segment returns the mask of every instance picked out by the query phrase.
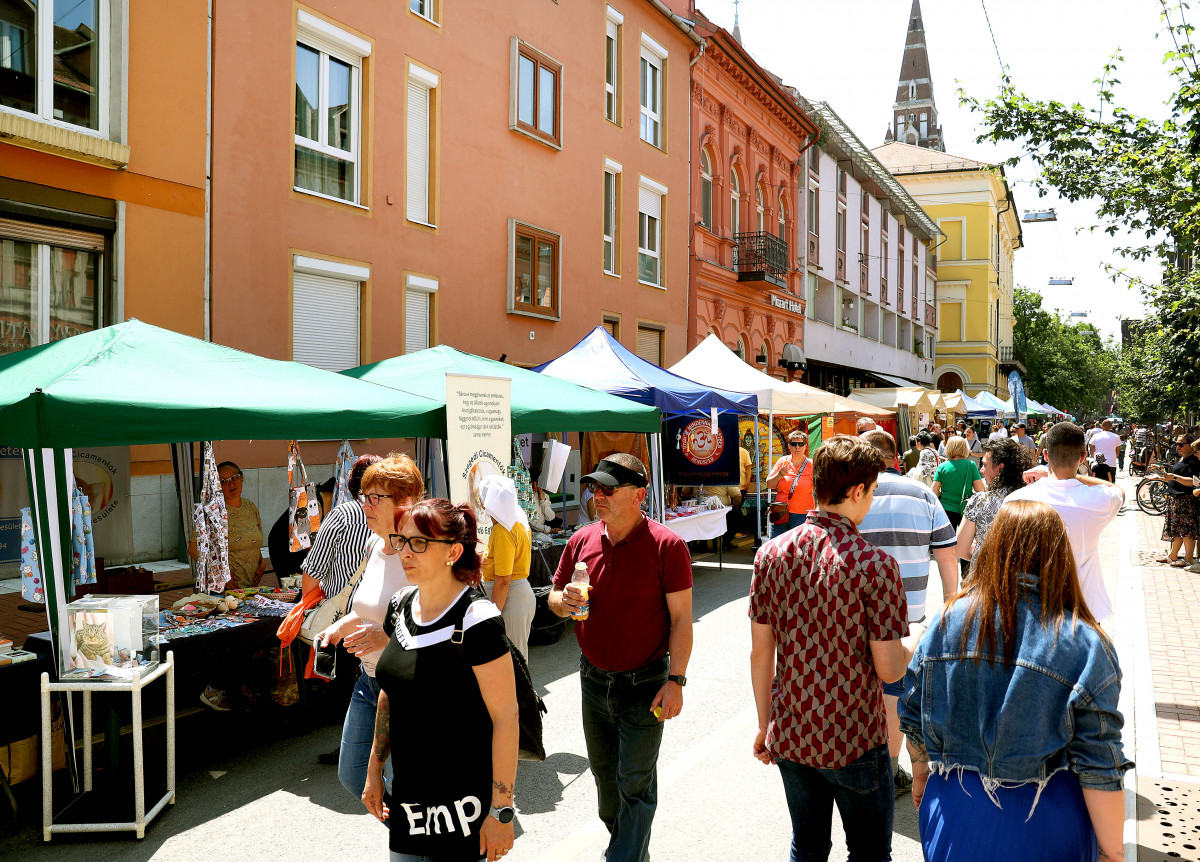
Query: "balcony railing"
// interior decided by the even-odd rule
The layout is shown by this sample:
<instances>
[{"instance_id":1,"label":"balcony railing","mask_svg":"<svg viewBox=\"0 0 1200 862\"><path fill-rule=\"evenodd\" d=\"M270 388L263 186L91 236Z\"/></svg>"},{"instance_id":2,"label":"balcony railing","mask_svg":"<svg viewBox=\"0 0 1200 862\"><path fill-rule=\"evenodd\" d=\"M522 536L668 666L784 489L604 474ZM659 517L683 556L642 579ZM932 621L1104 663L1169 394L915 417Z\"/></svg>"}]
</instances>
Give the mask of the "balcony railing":
<instances>
[{"instance_id":1,"label":"balcony railing","mask_svg":"<svg viewBox=\"0 0 1200 862\"><path fill-rule=\"evenodd\" d=\"M1020 351L1016 351L1014 347L1010 346L1000 346L998 349L998 361L1002 364L1008 364L1025 366L1024 356Z\"/></svg>"},{"instance_id":2,"label":"balcony railing","mask_svg":"<svg viewBox=\"0 0 1200 862\"><path fill-rule=\"evenodd\" d=\"M765 232L749 232L735 234L737 246L736 265L739 281L766 281L780 287L787 287L788 259L788 250L787 243L775 236Z\"/></svg>"}]
</instances>

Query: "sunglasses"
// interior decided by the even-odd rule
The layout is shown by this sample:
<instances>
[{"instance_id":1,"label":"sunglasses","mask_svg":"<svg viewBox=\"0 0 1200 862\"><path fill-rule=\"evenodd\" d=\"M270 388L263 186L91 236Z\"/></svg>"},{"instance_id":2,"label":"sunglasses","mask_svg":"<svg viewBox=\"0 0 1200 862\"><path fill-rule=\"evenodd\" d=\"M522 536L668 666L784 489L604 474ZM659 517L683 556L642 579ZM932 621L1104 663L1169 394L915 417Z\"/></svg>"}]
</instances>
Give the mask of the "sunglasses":
<instances>
[{"instance_id":1,"label":"sunglasses","mask_svg":"<svg viewBox=\"0 0 1200 862\"><path fill-rule=\"evenodd\" d=\"M788 441L788 447L803 447L808 445L808 441Z\"/></svg>"},{"instance_id":2,"label":"sunglasses","mask_svg":"<svg viewBox=\"0 0 1200 862\"><path fill-rule=\"evenodd\" d=\"M619 488L628 487L639 487L631 483L623 483L611 487L595 482L589 482L586 486L593 489L594 493L607 498L612 497Z\"/></svg>"},{"instance_id":3,"label":"sunglasses","mask_svg":"<svg viewBox=\"0 0 1200 862\"><path fill-rule=\"evenodd\" d=\"M358 497L358 501L365 505L378 506L381 501L387 499L394 499L392 495L384 494L370 493L368 494L360 494Z\"/></svg>"},{"instance_id":4,"label":"sunglasses","mask_svg":"<svg viewBox=\"0 0 1200 862\"><path fill-rule=\"evenodd\" d=\"M238 472L226 478L220 479L219 481L222 486L231 486L241 480L242 480L244 473Z\"/></svg>"},{"instance_id":5,"label":"sunglasses","mask_svg":"<svg viewBox=\"0 0 1200 862\"><path fill-rule=\"evenodd\" d=\"M421 554L426 551L430 543L457 544L457 540L434 539L418 536L407 537L401 534L389 534L389 543L391 548L398 552L403 551L406 545L416 554Z\"/></svg>"}]
</instances>

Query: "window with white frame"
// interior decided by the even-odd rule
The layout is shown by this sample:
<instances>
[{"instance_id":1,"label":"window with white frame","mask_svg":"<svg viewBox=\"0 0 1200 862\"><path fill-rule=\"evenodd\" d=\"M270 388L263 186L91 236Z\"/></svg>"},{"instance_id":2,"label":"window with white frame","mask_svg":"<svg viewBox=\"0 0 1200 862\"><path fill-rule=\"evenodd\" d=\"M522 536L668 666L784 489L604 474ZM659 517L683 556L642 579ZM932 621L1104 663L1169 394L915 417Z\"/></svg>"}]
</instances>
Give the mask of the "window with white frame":
<instances>
[{"instance_id":1,"label":"window with white frame","mask_svg":"<svg viewBox=\"0 0 1200 862\"><path fill-rule=\"evenodd\" d=\"M604 225L603 248L603 268L605 273L618 276L617 242L619 209L618 208L619 178L622 169L621 164L606 158L604 176L604 198L603 215Z\"/></svg>"},{"instance_id":2,"label":"window with white frame","mask_svg":"<svg viewBox=\"0 0 1200 862\"><path fill-rule=\"evenodd\" d=\"M419 16L431 22L436 24L440 22L441 4L441 0L409 0L410 11Z\"/></svg>"},{"instance_id":3,"label":"window with white frame","mask_svg":"<svg viewBox=\"0 0 1200 862\"><path fill-rule=\"evenodd\" d=\"M620 39L623 22L623 16L611 6L606 6L605 82L606 92L606 119L619 124L620 43Z\"/></svg>"},{"instance_id":4,"label":"window with white frame","mask_svg":"<svg viewBox=\"0 0 1200 862\"><path fill-rule=\"evenodd\" d=\"M735 238L740 229L740 182L738 173L735 167L731 166L730 175L730 237Z\"/></svg>"},{"instance_id":5,"label":"window with white frame","mask_svg":"<svg viewBox=\"0 0 1200 862\"><path fill-rule=\"evenodd\" d=\"M32 115L42 120L93 130L107 138L110 47L110 0L6 0L0 3L0 108Z\"/></svg>"},{"instance_id":6,"label":"window with white frame","mask_svg":"<svg viewBox=\"0 0 1200 862\"><path fill-rule=\"evenodd\" d=\"M0 332L0 354L10 353L94 330L108 322L104 316L104 256L106 237L101 234L0 218Z\"/></svg>"},{"instance_id":7,"label":"window with white frame","mask_svg":"<svg viewBox=\"0 0 1200 862\"><path fill-rule=\"evenodd\" d=\"M561 64L529 45L513 37L513 92L510 128L556 147L561 146Z\"/></svg>"},{"instance_id":8,"label":"window with white frame","mask_svg":"<svg viewBox=\"0 0 1200 862\"><path fill-rule=\"evenodd\" d=\"M429 348L432 344L434 299L440 282L435 278L409 274L405 280L405 331L404 352L408 354Z\"/></svg>"},{"instance_id":9,"label":"window with white frame","mask_svg":"<svg viewBox=\"0 0 1200 862\"><path fill-rule=\"evenodd\" d=\"M765 231L765 214L764 195L762 187L760 183L756 188L756 228L757 232L761 233Z\"/></svg>"},{"instance_id":10,"label":"window with white frame","mask_svg":"<svg viewBox=\"0 0 1200 862\"><path fill-rule=\"evenodd\" d=\"M372 52L370 43L300 9L297 14L294 187L299 190L353 203L358 203L361 181L360 155L362 72L363 61Z\"/></svg>"},{"instance_id":11,"label":"window with white frame","mask_svg":"<svg viewBox=\"0 0 1200 862\"><path fill-rule=\"evenodd\" d=\"M663 286L662 247L662 216L663 202L667 191L665 187L645 177L639 177L639 227L638 250L638 278L640 282L656 286Z\"/></svg>"},{"instance_id":12,"label":"window with white frame","mask_svg":"<svg viewBox=\"0 0 1200 862\"><path fill-rule=\"evenodd\" d=\"M667 50L644 33L642 39L640 62L640 133L641 139L659 148L663 148L662 126L663 118L663 99L664 69L668 54Z\"/></svg>"},{"instance_id":13,"label":"window with white frame","mask_svg":"<svg viewBox=\"0 0 1200 862\"><path fill-rule=\"evenodd\" d=\"M370 268L297 255L293 255L292 325L292 360L330 371L338 372L361 364L360 344L362 284L370 278Z\"/></svg>"},{"instance_id":14,"label":"window with white frame","mask_svg":"<svg viewBox=\"0 0 1200 862\"><path fill-rule=\"evenodd\" d=\"M433 165L432 161L433 139L434 100L439 82L439 76L410 62L408 74L408 86L406 140L406 163L407 177L406 200L406 215L409 220L428 225L433 225Z\"/></svg>"},{"instance_id":15,"label":"window with white frame","mask_svg":"<svg viewBox=\"0 0 1200 862\"><path fill-rule=\"evenodd\" d=\"M713 182L711 158L706 148L702 148L700 153L701 191L701 211L700 218L702 225L711 231L713 227L712 211L713 197Z\"/></svg>"},{"instance_id":16,"label":"window with white frame","mask_svg":"<svg viewBox=\"0 0 1200 862\"><path fill-rule=\"evenodd\" d=\"M820 231L819 214L819 188L815 185L810 185L808 189L808 231L815 236L819 236Z\"/></svg>"},{"instance_id":17,"label":"window with white frame","mask_svg":"<svg viewBox=\"0 0 1200 862\"><path fill-rule=\"evenodd\" d=\"M778 203L778 229L777 234L778 238L786 243L787 239L787 206L785 197L781 193Z\"/></svg>"},{"instance_id":18,"label":"window with white frame","mask_svg":"<svg viewBox=\"0 0 1200 862\"><path fill-rule=\"evenodd\" d=\"M844 207L839 205L837 210L836 221L836 239L837 249L844 252L846 249L846 233L847 229L846 218L846 211Z\"/></svg>"}]
</instances>

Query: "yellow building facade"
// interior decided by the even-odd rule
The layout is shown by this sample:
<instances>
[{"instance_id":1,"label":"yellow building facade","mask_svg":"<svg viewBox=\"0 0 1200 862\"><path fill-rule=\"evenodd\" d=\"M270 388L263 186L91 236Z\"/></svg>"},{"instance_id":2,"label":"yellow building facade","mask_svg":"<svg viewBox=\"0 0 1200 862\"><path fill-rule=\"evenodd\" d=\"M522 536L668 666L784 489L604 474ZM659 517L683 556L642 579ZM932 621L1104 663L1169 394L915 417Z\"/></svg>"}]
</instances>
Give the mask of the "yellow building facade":
<instances>
[{"instance_id":1,"label":"yellow building facade","mask_svg":"<svg viewBox=\"0 0 1200 862\"><path fill-rule=\"evenodd\" d=\"M944 236L936 249L938 338L934 376L938 390L951 391L961 388L971 396L987 391L1006 401L1009 396L1006 376L1013 370L1025 371L1013 348L1013 263L1016 250L1023 246L1020 222L1013 195L1000 167L902 143L889 143L872 151L935 222Z\"/></svg>"}]
</instances>

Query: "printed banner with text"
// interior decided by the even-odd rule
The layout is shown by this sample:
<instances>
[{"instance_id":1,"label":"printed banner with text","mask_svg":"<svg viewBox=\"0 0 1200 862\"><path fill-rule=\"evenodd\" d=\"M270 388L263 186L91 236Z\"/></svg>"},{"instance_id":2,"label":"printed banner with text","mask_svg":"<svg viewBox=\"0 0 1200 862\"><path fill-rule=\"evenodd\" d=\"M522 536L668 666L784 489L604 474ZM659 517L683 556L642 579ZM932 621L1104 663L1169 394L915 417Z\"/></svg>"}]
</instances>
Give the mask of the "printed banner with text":
<instances>
[{"instance_id":1,"label":"printed banner with text","mask_svg":"<svg viewBox=\"0 0 1200 862\"><path fill-rule=\"evenodd\" d=\"M507 475L507 469L511 463L512 444L511 425L511 379L453 374L446 373L447 456L451 499L454 503L470 502L479 520L479 545L486 546L491 527L490 519L483 515L478 494L478 483L487 475Z\"/></svg>"}]
</instances>

